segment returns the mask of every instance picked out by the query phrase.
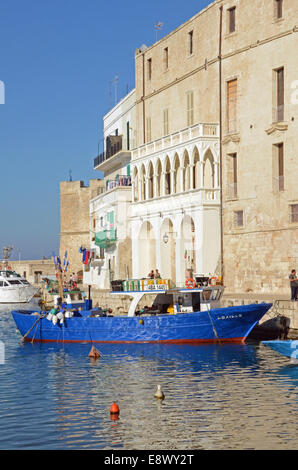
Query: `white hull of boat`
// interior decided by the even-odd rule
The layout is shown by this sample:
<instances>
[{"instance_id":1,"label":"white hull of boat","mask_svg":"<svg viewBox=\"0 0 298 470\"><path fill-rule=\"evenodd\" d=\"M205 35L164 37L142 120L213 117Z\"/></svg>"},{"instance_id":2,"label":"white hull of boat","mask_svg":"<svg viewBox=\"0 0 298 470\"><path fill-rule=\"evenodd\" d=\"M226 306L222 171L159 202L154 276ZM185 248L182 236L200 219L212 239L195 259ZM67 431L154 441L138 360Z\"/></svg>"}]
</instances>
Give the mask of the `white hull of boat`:
<instances>
[{"instance_id":1,"label":"white hull of boat","mask_svg":"<svg viewBox=\"0 0 298 470\"><path fill-rule=\"evenodd\" d=\"M14 303L28 303L34 296L38 291L38 289L30 285L30 286L17 286L2 287L0 293L0 304L7 303L9 304Z\"/></svg>"}]
</instances>

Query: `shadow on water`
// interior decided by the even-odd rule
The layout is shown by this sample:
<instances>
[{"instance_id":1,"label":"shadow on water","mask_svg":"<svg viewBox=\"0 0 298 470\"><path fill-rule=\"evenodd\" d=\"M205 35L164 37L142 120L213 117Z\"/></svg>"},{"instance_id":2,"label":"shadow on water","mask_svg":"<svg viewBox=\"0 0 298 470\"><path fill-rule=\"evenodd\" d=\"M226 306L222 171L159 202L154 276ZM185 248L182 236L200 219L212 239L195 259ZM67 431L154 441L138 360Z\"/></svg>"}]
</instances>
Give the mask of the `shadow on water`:
<instances>
[{"instance_id":1,"label":"shadow on water","mask_svg":"<svg viewBox=\"0 0 298 470\"><path fill-rule=\"evenodd\" d=\"M145 343L131 344L120 344L92 343L101 355L101 360L108 361L113 361L121 358L130 361L136 359L141 359L149 361L165 362L186 363L196 365L199 367L207 364L219 368L229 367L233 364L243 367L253 365L257 359L255 346L244 344L220 344L188 345L160 344ZM65 354L72 358L80 359L88 357L92 344L90 343L81 343L77 344L67 343L24 343L22 348L25 348L26 355L37 352L42 355L57 354Z\"/></svg>"}]
</instances>

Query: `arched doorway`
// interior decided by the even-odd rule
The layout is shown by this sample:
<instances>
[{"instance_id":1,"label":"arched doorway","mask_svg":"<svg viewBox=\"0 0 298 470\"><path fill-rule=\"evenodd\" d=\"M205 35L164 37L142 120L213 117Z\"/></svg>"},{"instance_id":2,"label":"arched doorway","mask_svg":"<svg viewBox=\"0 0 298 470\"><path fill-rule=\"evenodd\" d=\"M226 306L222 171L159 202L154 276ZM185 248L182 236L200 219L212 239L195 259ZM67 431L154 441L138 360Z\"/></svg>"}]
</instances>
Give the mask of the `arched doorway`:
<instances>
[{"instance_id":1,"label":"arched doorway","mask_svg":"<svg viewBox=\"0 0 298 470\"><path fill-rule=\"evenodd\" d=\"M176 243L173 225L172 221L168 218L163 221L160 231L160 272L162 277L167 279L171 279L175 284L176 280L176 249L175 245Z\"/></svg>"},{"instance_id":2,"label":"arched doorway","mask_svg":"<svg viewBox=\"0 0 298 470\"><path fill-rule=\"evenodd\" d=\"M182 279L189 276L191 270L192 276L196 271L196 255L197 257L196 248L196 241L195 226L193 218L189 215L185 215L181 223L181 230L180 245L181 261L180 265L181 275Z\"/></svg>"},{"instance_id":3,"label":"arched doorway","mask_svg":"<svg viewBox=\"0 0 298 470\"><path fill-rule=\"evenodd\" d=\"M147 277L148 273L156 267L156 241L153 226L147 221L142 224L139 234L138 241L138 273L139 277Z\"/></svg>"}]
</instances>

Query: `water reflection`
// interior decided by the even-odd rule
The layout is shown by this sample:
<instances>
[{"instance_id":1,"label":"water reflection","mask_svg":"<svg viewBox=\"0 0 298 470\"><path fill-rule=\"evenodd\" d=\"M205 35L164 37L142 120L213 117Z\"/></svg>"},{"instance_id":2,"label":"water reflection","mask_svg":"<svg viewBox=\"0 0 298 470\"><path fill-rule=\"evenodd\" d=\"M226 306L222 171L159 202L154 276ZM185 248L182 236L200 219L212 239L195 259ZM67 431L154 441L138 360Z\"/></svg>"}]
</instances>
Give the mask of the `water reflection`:
<instances>
[{"instance_id":1,"label":"water reflection","mask_svg":"<svg viewBox=\"0 0 298 470\"><path fill-rule=\"evenodd\" d=\"M0 448L147 449L239 449L249 448L262 449L289 449L298 447L296 418L298 367L293 367L282 357L260 344L222 345L96 344L101 356L97 361L89 361L90 344L20 344L18 335L9 314L4 313L0 318L0 339L6 340L7 360L4 366L0 366ZM120 409L119 421L110 420L110 406L116 400ZM159 383L166 396L162 402L154 398L154 393Z\"/></svg>"}]
</instances>

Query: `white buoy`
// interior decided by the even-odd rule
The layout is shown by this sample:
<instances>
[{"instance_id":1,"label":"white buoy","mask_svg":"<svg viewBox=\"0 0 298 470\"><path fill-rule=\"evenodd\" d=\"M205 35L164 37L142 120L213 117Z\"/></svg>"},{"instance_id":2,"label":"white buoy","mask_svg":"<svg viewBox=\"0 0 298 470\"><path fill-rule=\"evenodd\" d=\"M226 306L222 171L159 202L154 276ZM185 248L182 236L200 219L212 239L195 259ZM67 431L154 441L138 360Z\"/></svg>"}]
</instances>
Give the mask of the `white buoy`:
<instances>
[{"instance_id":1,"label":"white buoy","mask_svg":"<svg viewBox=\"0 0 298 470\"><path fill-rule=\"evenodd\" d=\"M157 388L156 393L155 391L154 397L160 399L164 399L165 397L165 396L161 388L161 385L158 385Z\"/></svg>"}]
</instances>

